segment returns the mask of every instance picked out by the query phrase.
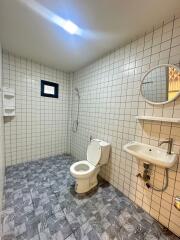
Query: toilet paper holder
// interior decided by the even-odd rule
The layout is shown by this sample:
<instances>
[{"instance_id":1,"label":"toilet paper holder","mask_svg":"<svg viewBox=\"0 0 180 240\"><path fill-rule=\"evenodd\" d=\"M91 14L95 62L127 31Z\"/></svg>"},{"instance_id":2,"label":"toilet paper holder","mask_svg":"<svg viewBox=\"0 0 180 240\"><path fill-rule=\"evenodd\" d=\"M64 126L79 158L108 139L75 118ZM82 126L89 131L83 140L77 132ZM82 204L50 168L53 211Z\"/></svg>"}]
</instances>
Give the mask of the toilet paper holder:
<instances>
[{"instance_id":1,"label":"toilet paper holder","mask_svg":"<svg viewBox=\"0 0 180 240\"><path fill-rule=\"evenodd\" d=\"M175 198L175 202L174 205L177 210L180 211L180 196L176 196Z\"/></svg>"}]
</instances>

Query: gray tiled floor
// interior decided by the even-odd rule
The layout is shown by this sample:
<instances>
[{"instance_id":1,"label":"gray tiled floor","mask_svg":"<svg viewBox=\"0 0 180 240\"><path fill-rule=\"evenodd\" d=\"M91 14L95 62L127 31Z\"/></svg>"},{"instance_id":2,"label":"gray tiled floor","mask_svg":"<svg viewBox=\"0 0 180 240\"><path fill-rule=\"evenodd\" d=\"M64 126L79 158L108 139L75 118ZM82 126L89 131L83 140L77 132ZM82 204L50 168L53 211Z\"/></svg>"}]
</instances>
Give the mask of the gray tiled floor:
<instances>
[{"instance_id":1,"label":"gray tiled floor","mask_svg":"<svg viewBox=\"0 0 180 240\"><path fill-rule=\"evenodd\" d=\"M74 160L69 156L60 156L57 157L14 166L6 168L5 201L4 210L2 214L3 240L10 240L16 239L39 240L37 239L45 240L54 239L59 240L63 239L72 240L86 240L90 239L117 240L119 239L124 240L129 239L133 240L140 239L152 240L161 239L174 239L179 239L170 232L166 230L140 208L136 206L120 192L116 190L112 186L105 182L101 182L100 186L88 195L79 197L75 194L73 186L74 181L69 172L69 167Z\"/></svg>"}]
</instances>

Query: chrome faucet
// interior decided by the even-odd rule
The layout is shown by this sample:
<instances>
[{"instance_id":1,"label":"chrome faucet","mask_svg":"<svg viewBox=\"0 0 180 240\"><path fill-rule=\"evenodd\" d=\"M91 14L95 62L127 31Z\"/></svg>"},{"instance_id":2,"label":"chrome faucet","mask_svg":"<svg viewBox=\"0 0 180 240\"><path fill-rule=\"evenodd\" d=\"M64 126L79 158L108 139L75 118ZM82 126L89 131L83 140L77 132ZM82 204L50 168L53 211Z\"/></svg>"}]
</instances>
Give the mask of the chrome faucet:
<instances>
[{"instance_id":1,"label":"chrome faucet","mask_svg":"<svg viewBox=\"0 0 180 240\"><path fill-rule=\"evenodd\" d=\"M169 154L171 154L172 148L173 140L174 139L170 138L169 139L162 141L157 145L160 146L164 143L168 143L168 147L167 152Z\"/></svg>"}]
</instances>

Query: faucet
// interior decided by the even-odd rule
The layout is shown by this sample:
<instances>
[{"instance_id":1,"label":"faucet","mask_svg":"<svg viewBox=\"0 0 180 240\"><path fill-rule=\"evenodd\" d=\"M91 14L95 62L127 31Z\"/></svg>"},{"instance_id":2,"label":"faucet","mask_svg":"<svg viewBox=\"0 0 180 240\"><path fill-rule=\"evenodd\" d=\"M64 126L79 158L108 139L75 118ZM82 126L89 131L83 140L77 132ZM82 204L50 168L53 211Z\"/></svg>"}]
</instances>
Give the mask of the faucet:
<instances>
[{"instance_id":1,"label":"faucet","mask_svg":"<svg viewBox=\"0 0 180 240\"><path fill-rule=\"evenodd\" d=\"M162 141L157 145L160 146L164 143L168 143L168 145L167 154L171 154L172 147L173 141L172 137L171 139L170 137L169 139Z\"/></svg>"}]
</instances>

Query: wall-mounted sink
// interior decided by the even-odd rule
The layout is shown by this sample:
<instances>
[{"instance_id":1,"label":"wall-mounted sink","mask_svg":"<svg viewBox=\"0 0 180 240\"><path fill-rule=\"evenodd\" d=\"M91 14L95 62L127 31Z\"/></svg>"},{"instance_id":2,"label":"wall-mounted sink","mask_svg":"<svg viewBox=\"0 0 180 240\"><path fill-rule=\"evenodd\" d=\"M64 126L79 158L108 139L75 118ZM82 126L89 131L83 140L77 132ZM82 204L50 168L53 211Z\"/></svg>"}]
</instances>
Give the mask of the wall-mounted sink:
<instances>
[{"instance_id":1,"label":"wall-mounted sink","mask_svg":"<svg viewBox=\"0 0 180 240\"><path fill-rule=\"evenodd\" d=\"M178 158L178 157L175 153L169 154L168 154L166 150L156 147L141 143L137 142L130 142L124 146L124 150L128 153L146 162L157 165L161 167L167 168L171 168L176 162Z\"/></svg>"}]
</instances>

